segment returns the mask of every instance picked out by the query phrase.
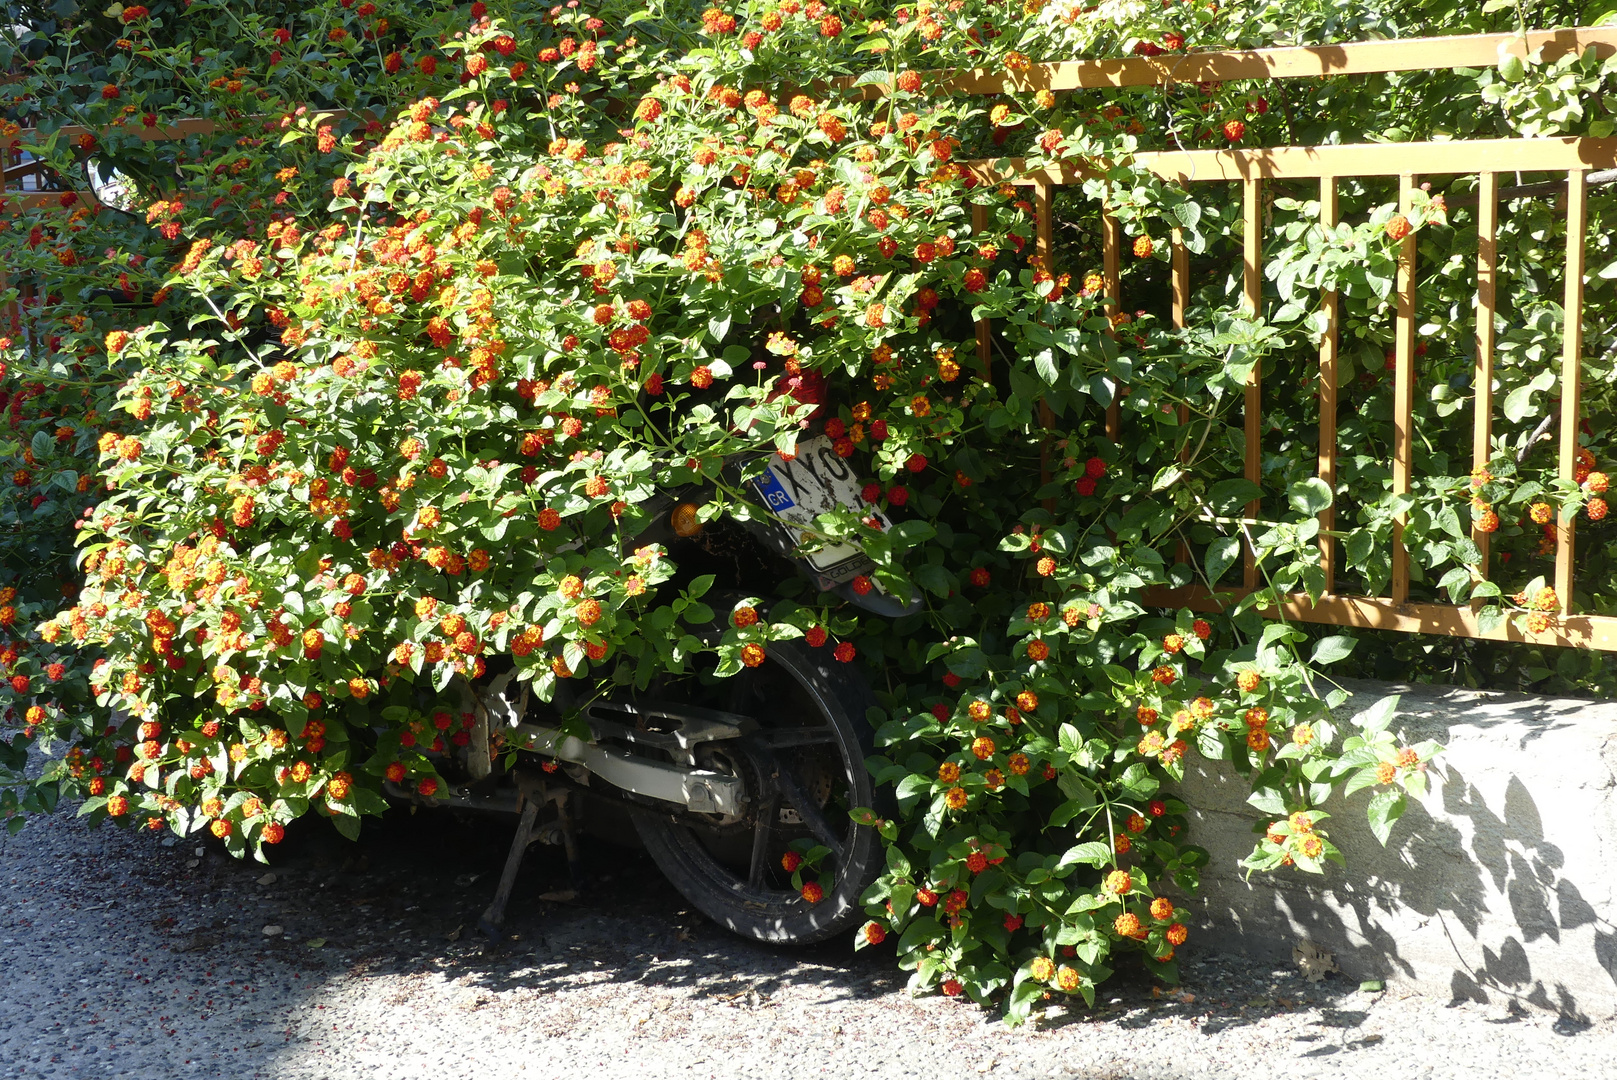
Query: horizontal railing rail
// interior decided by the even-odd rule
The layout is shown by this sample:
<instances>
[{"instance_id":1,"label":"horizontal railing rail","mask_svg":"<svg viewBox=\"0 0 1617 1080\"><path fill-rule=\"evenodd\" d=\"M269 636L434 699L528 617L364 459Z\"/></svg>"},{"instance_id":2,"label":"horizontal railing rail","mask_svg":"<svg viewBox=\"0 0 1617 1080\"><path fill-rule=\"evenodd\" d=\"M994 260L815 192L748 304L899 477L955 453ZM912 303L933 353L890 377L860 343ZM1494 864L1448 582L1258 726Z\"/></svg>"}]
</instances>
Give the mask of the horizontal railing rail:
<instances>
[{"instance_id":1,"label":"horizontal railing rail","mask_svg":"<svg viewBox=\"0 0 1617 1080\"><path fill-rule=\"evenodd\" d=\"M1234 51L1175 52L1158 55L1031 64L1021 70L976 68L924 71L921 77L935 90L977 95L1133 87L1400 72L1494 66L1502 48L1523 59L1538 49L1541 61L1552 62L1569 53L1595 48L1601 58L1617 51L1617 26L1531 30L1525 37L1513 34L1460 35ZM830 85L867 99L888 95L892 89L885 78L850 76L833 81Z\"/></svg>"}]
</instances>

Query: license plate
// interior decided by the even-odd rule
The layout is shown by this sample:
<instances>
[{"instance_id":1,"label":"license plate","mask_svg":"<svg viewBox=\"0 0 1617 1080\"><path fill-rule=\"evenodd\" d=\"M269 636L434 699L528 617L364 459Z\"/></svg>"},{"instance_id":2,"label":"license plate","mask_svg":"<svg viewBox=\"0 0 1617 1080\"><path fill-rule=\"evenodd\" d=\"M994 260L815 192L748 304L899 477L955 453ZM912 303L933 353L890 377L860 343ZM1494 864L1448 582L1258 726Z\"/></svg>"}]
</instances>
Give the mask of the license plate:
<instances>
[{"instance_id":1,"label":"license plate","mask_svg":"<svg viewBox=\"0 0 1617 1080\"><path fill-rule=\"evenodd\" d=\"M816 516L841 506L875 515L886 530L892 523L877 510L863 506L858 479L848 462L834 453L832 439L822 436L798 441L795 457L790 461L773 454L755 486L764 504L780 519L798 544L815 541L814 525ZM802 556L818 573L840 584L872 568L873 564L856 545L838 544L821 547Z\"/></svg>"}]
</instances>

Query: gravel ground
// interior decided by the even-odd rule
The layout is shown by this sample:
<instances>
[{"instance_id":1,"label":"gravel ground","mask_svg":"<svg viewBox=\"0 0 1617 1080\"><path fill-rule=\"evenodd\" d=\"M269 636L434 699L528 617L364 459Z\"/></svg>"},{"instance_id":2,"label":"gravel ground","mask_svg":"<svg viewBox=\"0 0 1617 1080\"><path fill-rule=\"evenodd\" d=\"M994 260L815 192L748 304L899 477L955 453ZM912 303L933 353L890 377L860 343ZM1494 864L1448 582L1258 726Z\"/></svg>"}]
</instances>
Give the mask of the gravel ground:
<instances>
[{"instance_id":1,"label":"gravel ground","mask_svg":"<svg viewBox=\"0 0 1617 1080\"><path fill-rule=\"evenodd\" d=\"M1381 1075L1390 1078L1604 1076L1617 1050L1617 1025L1586 1026L1495 1006L1362 991L1334 976L1310 985L1296 973L1188 946L1183 990L1158 997L1145 980L1118 979L1093 1010L1057 1010L1017 1031L965 1002L907 996L889 951L830 946L791 952L733 939L689 910L641 854L592 843L589 906L538 899L564 886L565 868L551 849L533 848L517 888L505 939L491 944L475 932L513 826L505 818L460 822L443 813L397 813L350 846L321 823L292 832L271 869L198 846L53 818L0 841L0 1066L7 1076L65 1078L378 1078L716 1077L981 1075L1036 1078L1336 1077Z\"/></svg>"}]
</instances>

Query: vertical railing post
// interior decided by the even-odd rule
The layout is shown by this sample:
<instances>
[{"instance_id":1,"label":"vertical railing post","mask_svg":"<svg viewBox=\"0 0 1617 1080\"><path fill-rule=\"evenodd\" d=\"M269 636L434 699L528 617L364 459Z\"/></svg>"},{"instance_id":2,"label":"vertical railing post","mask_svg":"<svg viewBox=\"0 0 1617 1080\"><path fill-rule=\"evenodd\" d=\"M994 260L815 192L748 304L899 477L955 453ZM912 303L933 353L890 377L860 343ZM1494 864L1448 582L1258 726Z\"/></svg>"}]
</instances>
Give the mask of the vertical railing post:
<instances>
[{"instance_id":1,"label":"vertical railing post","mask_svg":"<svg viewBox=\"0 0 1617 1080\"><path fill-rule=\"evenodd\" d=\"M1171 234L1171 312L1172 324L1176 330L1183 330L1186 324L1186 314L1189 290L1189 252L1184 242L1182 230L1175 227Z\"/></svg>"},{"instance_id":2,"label":"vertical railing post","mask_svg":"<svg viewBox=\"0 0 1617 1080\"><path fill-rule=\"evenodd\" d=\"M1261 180L1254 175L1243 179L1243 299L1248 314L1254 318L1261 317ZM1261 484L1261 364L1254 364L1245 387L1244 412L1245 458L1245 478L1256 484ZM1258 571L1255 551L1249 544L1245 551L1244 586L1248 591L1257 589ZM1261 512L1261 499L1254 499L1245 506L1245 517L1255 520Z\"/></svg>"},{"instance_id":3,"label":"vertical railing post","mask_svg":"<svg viewBox=\"0 0 1617 1080\"><path fill-rule=\"evenodd\" d=\"M13 333L13 324L16 324L16 332L20 335L20 313L16 300L8 300L0 309L0 321L4 321L0 328L0 336ZM4 203L7 190L5 171L14 156L16 143L11 142L0 143L0 204ZM4 265L0 265L0 297L9 290L10 284Z\"/></svg>"},{"instance_id":4,"label":"vertical railing post","mask_svg":"<svg viewBox=\"0 0 1617 1080\"><path fill-rule=\"evenodd\" d=\"M1338 337L1339 299L1337 291L1333 289L1322 293L1322 307L1326 320L1320 345L1318 406L1319 410L1318 476L1331 488L1334 502L1319 513L1320 530L1319 546L1325 583L1324 592L1328 594L1335 592L1335 546L1329 532L1335 528L1334 494L1336 489L1338 374L1339 341ZM1339 214L1335 177L1323 176L1320 180L1320 225L1334 230Z\"/></svg>"},{"instance_id":5,"label":"vertical railing post","mask_svg":"<svg viewBox=\"0 0 1617 1080\"><path fill-rule=\"evenodd\" d=\"M1036 241L1035 253L1043 269L1054 278L1053 253L1053 186L1049 180L1041 176L1035 181L1034 190L1035 197ZM1041 486L1048 485L1053 475L1051 466L1052 448L1047 436L1041 448ZM1053 426L1054 417L1046 399L1041 396L1038 407L1038 419L1041 427L1048 429ZM1054 510L1054 499L1045 499L1044 504L1046 510Z\"/></svg>"},{"instance_id":6,"label":"vertical railing post","mask_svg":"<svg viewBox=\"0 0 1617 1080\"><path fill-rule=\"evenodd\" d=\"M1103 275L1108 316L1113 322L1115 336L1116 317L1121 313L1121 229L1119 223L1103 206L1101 221L1102 225ZM1120 431L1120 406L1114 393L1114 399L1108 407L1106 415L1106 434L1109 441L1116 442Z\"/></svg>"},{"instance_id":7,"label":"vertical railing post","mask_svg":"<svg viewBox=\"0 0 1617 1080\"><path fill-rule=\"evenodd\" d=\"M1413 455L1413 401L1415 381L1414 361L1416 233L1412 230L1400 241L1396 285L1395 368L1393 412L1394 430L1392 492L1395 497L1409 494L1412 489ZM1408 552L1404 542L1407 514L1400 512L1394 518L1393 533L1391 589L1394 602L1402 604L1408 601L1409 585ZM1399 212L1407 215L1412 209L1415 177L1406 173L1400 180Z\"/></svg>"},{"instance_id":8,"label":"vertical railing post","mask_svg":"<svg viewBox=\"0 0 1617 1080\"><path fill-rule=\"evenodd\" d=\"M1182 230L1175 227L1171 233L1171 318L1174 330L1181 331L1185 328L1189 288L1189 252L1184 242ZM1190 461L1190 441L1188 434L1190 411L1188 404L1181 403L1178 410L1180 429L1178 434L1182 444L1179 459L1182 465ZM1179 563L1189 563L1192 558L1188 542L1181 540L1178 546L1176 558Z\"/></svg>"},{"instance_id":9,"label":"vertical railing post","mask_svg":"<svg viewBox=\"0 0 1617 1080\"><path fill-rule=\"evenodd\" d=\"M1491 421L1493 406L1493 380L1497 275L1498 173L1485 172L1479 175L1477 224L1478 236L1476 320L1476 357L1474 379L1472 469L1485 469L1491 457ZM1473 524L1472 538L1479 551L1479 571L1484 580L1488 579L1490 558L1490 535Z\"/></svg>"},{"instance_id":10,"label":"vertical railing post","mask_svg":"<svg viewBox=\"0 0 1617 1080\"><path fill-rule=\"evenodd\" d=\"M1052 265L1053 233L1053 186L1047 178L1040 176L1034 182L1034 199L1036 230L1035 255L1045 270L1054 276L1054 269Z\"/></svg>"},{"instance_id":11,"label":"vertical railing post","mask_svg":"<svg viewBox=\"0 0 1617 1080\"><path fill-rule=\"evenodd\" d=\"M1587 195L1584 169L1569 170L1566 203L1566 277L1565 282L1563 344L1560 383L1561 398L1559 424L1559 475L1563 484L1573 484L1577 468L1581 380L1581 361ZM1560 516L1555 556L1555 586L1561 614L1570 613L1572 600L1575 515L1562 512Z\"/></svg>"},{"instance_id":12,"label":"vertical railing post","mask_svg":"<svg viewBox=\"0 0 1617 1080\"><path fill-rule=\"evenodd\" d=\"M975 320L975 327L978 359L982 367L984 382L992 383L991 354L991 324L988 318L984 317ZM974 235L980 236L987 231L987 207L979 203L972 203L972 230Z\"/></svg>"}]
</instances>

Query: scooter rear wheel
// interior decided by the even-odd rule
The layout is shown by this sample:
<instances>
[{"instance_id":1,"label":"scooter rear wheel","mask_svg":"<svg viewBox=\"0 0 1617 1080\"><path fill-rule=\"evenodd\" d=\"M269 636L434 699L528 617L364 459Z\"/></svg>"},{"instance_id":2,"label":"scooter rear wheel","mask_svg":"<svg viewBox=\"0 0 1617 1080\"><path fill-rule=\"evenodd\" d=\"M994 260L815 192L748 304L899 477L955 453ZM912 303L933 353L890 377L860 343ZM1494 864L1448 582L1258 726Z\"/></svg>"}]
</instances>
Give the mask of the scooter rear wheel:
<instances>
[{"instance_id":1,"label":"scooter rear wheel","mask_svg":"<svg viewBox=\"0 0 1617 1080\"><path fill-rule=\"evenodd\" d=\"M747 790L748 812L714 820L711 827L693 825L670 814L637 809L634 819L643 844L670 882L705 915L736 934L764 942L804 944L823 941L851 928L862 916L860 897L879 874L885 861L880 837L872 827L856 824L847 814L854 807L876 807L878 794L864 761L871 752L871 732L865 713L875 702L856 670L798 642L773 643L763 665L705 685L691 678L658 694L753 717L760 727L755 737L712 746L704 765L740 776ZM795 890L782 860L795 841L833 848L815 873L805 873L804 881L818 881L824 896L812 903Z\"/></svg>"}]
</instances>

